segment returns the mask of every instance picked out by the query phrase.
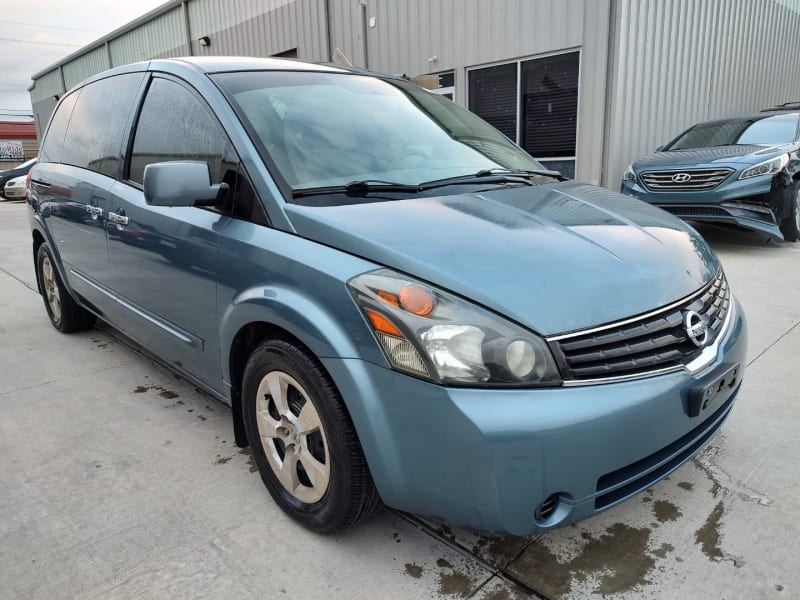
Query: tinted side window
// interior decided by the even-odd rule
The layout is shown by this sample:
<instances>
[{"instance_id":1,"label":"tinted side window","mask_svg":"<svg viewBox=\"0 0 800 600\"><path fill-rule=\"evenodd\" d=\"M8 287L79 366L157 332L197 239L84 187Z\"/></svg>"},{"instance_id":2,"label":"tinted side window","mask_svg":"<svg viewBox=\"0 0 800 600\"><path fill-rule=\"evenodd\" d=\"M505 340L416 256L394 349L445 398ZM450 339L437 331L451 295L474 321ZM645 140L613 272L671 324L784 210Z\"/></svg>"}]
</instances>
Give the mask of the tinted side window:
<instances>
[{"instance_id":1,"label":"tinted side window","mask_svg":"<svg viewBox=\"0 0 800 600\"><path fill-rule=\"evenodd\" d=\"M83 88L70 121L60 162L83 168L87 168L115 178L118 176L122 153L122 143L140 84L145 76L145 73L130 73L107 78L91 83Z\"/></svg>"},{"instance_id":2,"label":"tinted side window","mask_svg":"<svg viewBox=\"0 0 800 600\"><path fill-rule=\"evenodd\" d=\"M65 97L57 107L52 117L40 150L40 162L58 162L61 157L64 139L71 115L80 92L79 91Z\"/></svg>"},{"instance_id":3,"label":"tinted side window","mask_svg":"<svg viewBox=\"0 0 800 600\"><path fill-rule=\"evenodd\" d=\"M184 87L170 80L157 78L152 81L143 105L137 126L131 155L129 180L141 184L145 166L152 163L181 160L192 160L205 161L209 166L213 183L228 183L231 190L235 189L238 160L227 138L200 100Z\"/></svg>"}]
</instances>

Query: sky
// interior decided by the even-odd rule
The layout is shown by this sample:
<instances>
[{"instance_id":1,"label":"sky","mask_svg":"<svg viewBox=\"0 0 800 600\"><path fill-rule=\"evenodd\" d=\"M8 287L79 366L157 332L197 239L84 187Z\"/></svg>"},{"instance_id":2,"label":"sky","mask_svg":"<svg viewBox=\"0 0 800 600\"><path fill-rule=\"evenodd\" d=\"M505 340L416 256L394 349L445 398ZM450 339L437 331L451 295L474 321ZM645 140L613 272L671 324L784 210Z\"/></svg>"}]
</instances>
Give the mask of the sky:
<instances>
[{"instance_id":1,"label":"sky","mask_svg":"<svg viewBox=\"0 0 800 600\"><path fill-rule=\"evenodd\" d=\"M30 97L27 88L32 84L31 75L51 65L85 45L124 25L139 16L162 4L166 0L24 0L2 0L0 15L0 120L7 120L9 113L13 114L21 111L31 113Z\"/></svg>"}]
</instances>

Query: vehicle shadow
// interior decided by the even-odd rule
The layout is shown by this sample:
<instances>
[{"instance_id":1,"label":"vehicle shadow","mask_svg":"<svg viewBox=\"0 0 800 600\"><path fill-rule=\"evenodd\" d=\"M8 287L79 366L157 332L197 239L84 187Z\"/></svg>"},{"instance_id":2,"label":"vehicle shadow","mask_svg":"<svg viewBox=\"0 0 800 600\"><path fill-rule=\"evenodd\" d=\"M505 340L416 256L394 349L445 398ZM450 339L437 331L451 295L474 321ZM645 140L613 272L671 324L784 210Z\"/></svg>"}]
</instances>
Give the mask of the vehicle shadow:
<instances>
[{"instance_id":1,"label":"vehicle shadow","mask_svg":"<svg viewBox=\"0 0 800 600\"><path fill-rule=\"evenodd\" d=\"M796 244L785 242L781 239L758 232L741 229L717 226L706 223L689 222L715 250L724 250L763 249L769 251L781 249L792 249Z\"/></svg>"}]
</instances>

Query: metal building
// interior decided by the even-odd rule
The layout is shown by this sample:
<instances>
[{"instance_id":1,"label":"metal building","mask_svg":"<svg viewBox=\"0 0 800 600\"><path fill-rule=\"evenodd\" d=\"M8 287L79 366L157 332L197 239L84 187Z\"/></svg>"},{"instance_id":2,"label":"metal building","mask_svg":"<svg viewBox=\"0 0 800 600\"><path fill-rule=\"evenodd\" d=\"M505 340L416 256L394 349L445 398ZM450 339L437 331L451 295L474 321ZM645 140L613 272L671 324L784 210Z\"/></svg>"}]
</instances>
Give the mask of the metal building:
<instances>
[{"instance_id":1,"label":"metal building","mask_svg":"<svg viewBox=\"0 0 800 600\"><path fill-rule=\"evenodd\" d=\"M173 0L34 75L30 92L39 132L44 127L59 95L85 78L109 67L152 58L191 55L234 55L295 57L303 60L329 62L346 57L355 66L408 76L480 114L542 161L582 180L616 189L625 166L699 120L752 111L800 98L800 0Z\"/></svg>"}]
</instances>

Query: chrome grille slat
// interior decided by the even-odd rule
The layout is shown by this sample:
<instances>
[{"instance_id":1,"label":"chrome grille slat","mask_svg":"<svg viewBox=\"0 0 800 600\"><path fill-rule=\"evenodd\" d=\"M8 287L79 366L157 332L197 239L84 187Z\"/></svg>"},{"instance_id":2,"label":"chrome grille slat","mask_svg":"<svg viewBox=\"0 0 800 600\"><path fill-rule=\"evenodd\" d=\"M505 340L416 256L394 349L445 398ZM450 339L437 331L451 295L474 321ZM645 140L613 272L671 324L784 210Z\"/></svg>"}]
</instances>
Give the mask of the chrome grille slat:
<instances>
[{"instance_id":1,"label":"chrome grille slat","mask_svg":"<svg viewBox=\"0 0 800 600\"><path fill-rule=\"evenodd\" d=\"M559 337L550 343L564 371L564 381L598 380L661 371L668 368L677 368L690 362L703 351L689 338L684 326L684 312L691 310L699 313L709 328L707 344L711 344L719 334L730 307L730 292L721 269L715 279L702 289L678 305L672 305L660 313L651 313L639 320L628 320L617 326L612 325L583 334L579 332Z\"/></svg>"},{"instance_id":2,"label":"chrome grille slat","mask_svg":"<svg viewBox=\"0 0 800 600\"><path fill-rule=\"evenodd\" d=\"M715 188L732 173L733 169L723 168L725 169L694 169L659 171L648 171L641 173L640 177L647 188L653 190L683 191L702 190L709 190ZM690 179L683 181L674 181L673 177L677 175L688 175Z\"/></svg>"}]
</instances>

